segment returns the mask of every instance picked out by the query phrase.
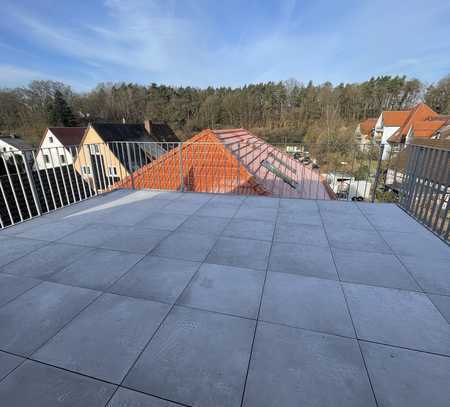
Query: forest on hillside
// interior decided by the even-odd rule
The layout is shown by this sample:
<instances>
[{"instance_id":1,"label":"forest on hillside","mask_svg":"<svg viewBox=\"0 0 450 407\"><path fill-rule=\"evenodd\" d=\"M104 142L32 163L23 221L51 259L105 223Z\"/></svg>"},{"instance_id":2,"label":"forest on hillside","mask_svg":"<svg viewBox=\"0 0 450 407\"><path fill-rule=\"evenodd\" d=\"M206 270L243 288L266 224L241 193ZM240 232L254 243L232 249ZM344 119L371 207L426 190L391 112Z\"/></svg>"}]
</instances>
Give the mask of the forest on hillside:
<instances>
[{"instance_id":1,"label":"forest on hillside","mask_svg":"<svg viewBox=\"0 0 450 407\"><path fill-rule=\"evenodd\" d=\"M427 87L418 80L397 76L380 76L363 82L334 85L328 82L323 84L303 83L293 80L248 85L236 88L224 87L202 89L191 87L178 87L154 84L147 86L129 83L101 83L89 92L78 93L62 82L35 80L25 87L11 88L0 88L0 133L15 133L36 146L46 126L68 126L85 125L90 122L119 122L136 123L148 118L155 121L167 121L183 140L204 128L246 127L271 142L345 142L353 135L356 124L368 117L378 116L382 110L396 110L407 109L422 99L439 113L450 114L450 75Z\"/></svg>"}]
</instances>

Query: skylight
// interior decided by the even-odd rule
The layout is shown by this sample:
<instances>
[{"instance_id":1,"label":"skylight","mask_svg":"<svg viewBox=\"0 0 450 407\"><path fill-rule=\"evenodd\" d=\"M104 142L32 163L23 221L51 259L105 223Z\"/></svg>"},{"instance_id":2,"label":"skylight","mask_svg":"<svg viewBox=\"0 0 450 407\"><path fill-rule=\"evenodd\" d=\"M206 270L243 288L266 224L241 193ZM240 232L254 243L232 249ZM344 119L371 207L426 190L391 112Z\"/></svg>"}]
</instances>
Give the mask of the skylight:
<instances>
[{"instance_id":1,"label":"skylight","mask_svg":"<svg viewBox=\"0 0 450 407\"><path fill-rule=\"evenodd\" d=\"M296 174L296 169L292 167L281 159L274 154L273 153L269 153L269 156L281 164L287 169L292 172Z\"/></svg>"},{"instance_id":2,"label":"skylight","mask_svg":"<svg viewBox=\"0 0 450 407\"><path fill-rule=\"evenodd\" d=\"M261 161L261 165L271 172L276 176L280 178L287 184L294 189L298 188L297 187L297 182L290 177L283 173L277 168L266 160L262 160L264 161Z\"/></svg>"}]
</instances>

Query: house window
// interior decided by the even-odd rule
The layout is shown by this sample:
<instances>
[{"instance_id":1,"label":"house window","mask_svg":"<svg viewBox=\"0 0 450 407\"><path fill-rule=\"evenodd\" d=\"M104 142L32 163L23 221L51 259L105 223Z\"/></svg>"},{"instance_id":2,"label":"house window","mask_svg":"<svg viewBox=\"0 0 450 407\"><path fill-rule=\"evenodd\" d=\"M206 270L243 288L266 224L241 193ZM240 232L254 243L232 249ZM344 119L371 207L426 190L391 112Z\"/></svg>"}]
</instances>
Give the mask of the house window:
<instances>
[{"instance_id":1,"label":"house window","mask_svg":"<svg viewBox=\"0 0 450 407\"><path fill-rule=\"evenodd\" d=\"M65 163L66 161L66 159L64 155L60 155L60 161L61 163Z\"/></svg>"},{"instance_id":2,"label":"house window","mask_svg":"<svg viewBox=\"0 0 450 407\"><path fill-rule=\"evenodd\" d=\"M49 156L48 154L44 154L44 162L47 164L51 163L50 162Z\"/></svg>"},{"instance_id":3,"label":"house window","mask_svg":"<svg viewBox=\"0 0 450 407\"><path fill-rule=\"evenodd\" d=\"M108 170L109 174L109 176L116 177L117 177L117 168L115 167L109 166Z\"/></svg>"},{"instance_id":4,"label":"house window","mask_svg":"<svg viewBox=\"0 0 450 407\"><path fill-rule=\"evenodd\" d=\"M49 143L53 143L53 137L51 136L49 136Z\"/></svg>"},{"instance_id":5,"label":"house window","mask_svg":"<svg viewBox=\"0 0 450 407\"><path fill-rule=\"evenodd\" d=\"M95 144L93 144L89 145L89 146L91 154L95 155L99 155L100 154L100 150L99 145Z\"/></svg>"},{"instance_id":6,"label":"house window","mask_svg":"<svg viewBox=\"0 0 450 407\"><path fill-rule=\"evenodd\" d=\"M90 166L85 165L84 164L81 168L83 174L85 175L89 175L91 174L91 170Z\"/></svg>"}]
</instances>

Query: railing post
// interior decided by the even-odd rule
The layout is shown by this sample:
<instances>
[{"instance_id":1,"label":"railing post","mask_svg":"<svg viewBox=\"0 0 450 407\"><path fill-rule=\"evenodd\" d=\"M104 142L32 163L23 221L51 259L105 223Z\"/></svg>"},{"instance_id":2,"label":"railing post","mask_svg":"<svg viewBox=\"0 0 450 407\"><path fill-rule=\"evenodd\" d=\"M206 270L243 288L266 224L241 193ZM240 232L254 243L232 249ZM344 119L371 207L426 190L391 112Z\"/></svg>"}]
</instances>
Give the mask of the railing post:
<instances>
[{"instance_id":1,"label":"railing post","mask_svg":"<svg viewBox=\"0 0 450 407\"><path fill-rule=\"evenodd\" d=\"M128 161L128 165L130 173L131 182L132 186L132 190L135 190L134 177L133 171L131 163L131 158L129 144L127 141L126 145Z\"/></svg>"},{"instance_id":2,"label":"railing post","mask_svg":"<svg viewBox=\"0 0 450 407\"><path fill-rule=\"evenodd\" d=\"M376 195L376 191L378 184L380 175L382 159L384 151L384 144L380 144L379 156L378 157L376 172L374 181L374 185L372 193L371 202L374 203Z\"/></svg>"},{"instance_id":3,"label":"railing post","mask_svg":"<svg viewBox=\"0 0 450 407\"><path fill-rule=\"evenodd\" d=\"M180 184L180 192L184 192L184 186L183 167L183 150L182 152L183 147L183 143L181 141L179 144L179 166Z\"/></svg>"},{"instance_id":4,"label":"railing post","mask_svg":"<svg viewBox=\"0 0 450 407\"><path fill-rule=\"evenodd\" d=\"M42 215L42 210L40 202L38 196L32 171L31 171L25 150L22 154L25 168L26 172L29 182L33 198L38 213L38 217Z\"/></svg>"}]
</instances>

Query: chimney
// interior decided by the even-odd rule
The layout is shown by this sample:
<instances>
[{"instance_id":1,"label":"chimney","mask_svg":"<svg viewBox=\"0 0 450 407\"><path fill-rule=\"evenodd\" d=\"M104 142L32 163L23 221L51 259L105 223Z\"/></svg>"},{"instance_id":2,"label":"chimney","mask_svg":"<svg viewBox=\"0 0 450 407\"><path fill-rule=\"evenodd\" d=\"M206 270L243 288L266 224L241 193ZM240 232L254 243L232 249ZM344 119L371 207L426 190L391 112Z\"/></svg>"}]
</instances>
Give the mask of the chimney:
<instances>
[{"instance_id":1,"label":"chimney","mask_svg":"<svg viewBox=\"0 0 450 407\"><path fill-rule=\"evenodd\" d=\"M144 126L148 134L151 134L151 129L152 121L147 119L145 120L144 121Z\"/></svg>"}]
</instances>

